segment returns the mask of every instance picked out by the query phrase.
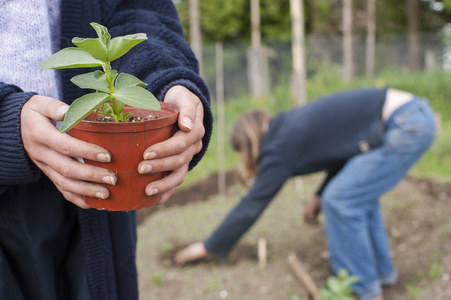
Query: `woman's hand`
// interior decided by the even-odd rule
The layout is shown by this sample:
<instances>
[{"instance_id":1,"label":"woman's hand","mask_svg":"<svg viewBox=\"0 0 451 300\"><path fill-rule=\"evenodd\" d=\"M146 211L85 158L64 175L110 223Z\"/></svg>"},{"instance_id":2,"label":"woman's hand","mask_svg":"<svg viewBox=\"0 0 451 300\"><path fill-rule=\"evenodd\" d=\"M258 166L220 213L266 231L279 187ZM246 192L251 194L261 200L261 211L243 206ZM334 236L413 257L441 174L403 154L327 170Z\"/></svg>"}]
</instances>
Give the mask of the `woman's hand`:
<instances>
[{"instance_id":1,"label":"woman's hand","mask_svg":"<svg viewBox=\"0 0 451 300\"><path fill-rule=\"evenodd\" d=\"M203 243L199 242L192 244L177 252L174 257L174 263L181 266L187 263L202 259L206 257L208 253Z\"/></svg>"},{"instance_id":2,"label":"woman's hand","mask_svg":"<svg viewBox=\"0 0 451 300\"><path fill-rule=\"evenodd\" d=\"M144 174L160 172L169 172L167 176L160 180L148 184L145 191L149 195L154 195L162 192L161 205L175 192L175 188L183 182L188 171L188 166L194 155L198 153L202 148L202 139L205 133L203 122L204 109L199 98L185 87L178 85L169 89L165 96L164 102L175 104L180 110L178 121L180 130L176 132L174 136L167 140L149 147L144 153L144 161L139 164L138 169L139 173Z\"/></svg>"},{"instance_id":3,"label":"woman's hand","mask_svg":"<svg viewBox=\"0 0 451 300\"><path fill-rule=\"evenodd\" d=\"M82 208L90 208L83 200L83 196L95 197L105 199L110 195L106 187L98 183L115 185L117 178L115 173L105 169L81 163L72 158L79 157L100 162L108 162L112 159L110 153L102 147L79 140L60 132L55 126L55 121L62 121L69 105L48 97L34 95L24 106L21 113L21 133L24 147L31 160L45 173L67 200Z\"/></svg>"},{"instance_id":4,"label":"woman's hand","mask_svg":"<svg viewBox=\"0 0 451 300\"><path fill-rule=\"evenodd\" d=\"M317 225L319 224L318 219L319 214L321 211L321 197L317 195L316 195L310 202L305 205L303 214L305 223L311 225Z\"/></svg>"}]
</instances>

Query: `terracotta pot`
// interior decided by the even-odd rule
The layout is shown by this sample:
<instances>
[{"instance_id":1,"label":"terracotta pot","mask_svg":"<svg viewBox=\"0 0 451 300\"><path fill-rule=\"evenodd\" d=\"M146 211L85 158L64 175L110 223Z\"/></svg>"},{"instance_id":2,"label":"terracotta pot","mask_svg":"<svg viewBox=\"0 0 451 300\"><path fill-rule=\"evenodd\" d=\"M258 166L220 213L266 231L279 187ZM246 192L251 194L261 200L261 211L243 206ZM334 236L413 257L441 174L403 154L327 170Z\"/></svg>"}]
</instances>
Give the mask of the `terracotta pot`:
<instances>
[{"instance_id":1,"label":"terracotta pot","mask_svg":"<svg viewBox=\"0 0 451 300\"><path fill-rule=\"evenodd\" d=\"M140 209L154 205L160 201L161 195L147 196L144 189L148 183L164 178L165 173L142 175L138 173L138 165L143 159L143 153L149 146L163 141L172 136L178 116L179 110L175 105L160 102L162 111L154 111L127 107L123 110L136 116L145 117L151 114L158 118L137 122L128 122L118 123L93 121L98 115L92 114L69 131L70 136L99 145L110 151L112 158L111 163L102 163L86 160L85 163L111 170L117 174L117 182L115 186L106 186L110 193L110 197L104 200L85 196L85 202L92 207L99 209L111 211L128 211Z\"/></svg>"}]
</instances>

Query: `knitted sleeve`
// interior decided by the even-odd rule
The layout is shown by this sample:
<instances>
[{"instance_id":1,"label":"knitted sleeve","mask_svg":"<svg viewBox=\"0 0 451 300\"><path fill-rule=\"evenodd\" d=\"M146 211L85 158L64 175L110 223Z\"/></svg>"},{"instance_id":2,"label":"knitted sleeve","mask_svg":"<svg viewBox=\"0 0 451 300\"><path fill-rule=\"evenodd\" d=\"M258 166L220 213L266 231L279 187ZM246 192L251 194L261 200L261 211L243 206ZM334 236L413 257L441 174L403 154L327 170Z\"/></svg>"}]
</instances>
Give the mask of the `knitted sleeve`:
<instances>
[{"instance_id":1,"label":"knitted sleeve","mask_svg":"<svg viewBox=\"0 0 451 300\"><path fill-rule=\"evenodd\" d=\"M39 177L40 171L29 158L23 146L20 129L20 115L23 106L34 93L24 93L21 89L16 86L7 84L0 82L0 171L0 192L2 187L13 184L18 184L36 181Z\"/></svg>"}]
</instances>

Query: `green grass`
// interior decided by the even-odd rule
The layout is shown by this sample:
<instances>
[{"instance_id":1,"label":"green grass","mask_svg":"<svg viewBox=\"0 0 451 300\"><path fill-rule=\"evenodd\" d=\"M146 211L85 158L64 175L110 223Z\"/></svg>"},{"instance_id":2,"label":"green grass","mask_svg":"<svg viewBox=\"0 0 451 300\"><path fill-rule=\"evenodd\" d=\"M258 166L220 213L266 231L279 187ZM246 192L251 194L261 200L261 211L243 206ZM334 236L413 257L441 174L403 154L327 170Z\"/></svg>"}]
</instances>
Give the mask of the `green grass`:
<instances>
[{"instance_id":1,"label":"green grass","mask_svg":"<svg viewBox=\"0 0 451 300\"><path fill-rule=\"evenodd\" d=\"M432 280L439 278L444 272L442 265L440 262L442 255L438 251L435 255L434 259L431 260L429 267L427 270L420 269L414 279L406 285L406 289L408 292L410 299L413 300L417 299L425 290L427 290L428 283Z\"/></svg>"},{"instance_id":2,"label":"green grass","mask_svg":"<svg viewBox=\"0 0 451 300\"><path fill-rule=\"evenodd\" d=\"M383 87L388 86L399 89L409 91L417 95L428 99L441 119L441 127L437 134L435 142L419 162L411 171L409 175L417 177L428 177L440 180L451 180L449 169L451 162L451 138L448 133L451 132L451 90L449 86L451 82L451 75L443 72L419 73L412 73L405 70L387 70L374 79L363 77L355 78L351 83L344 83L338 68L329 67L323 71L319 72L307 82L307 96L309 101L333 92L355 88L372 86ZM288 85L282 85L274 88L268 97L252 100L247 94L235 99L229 99L225 105L225 166L227 170L234 169L239 159L238 154L232 151L229 140L233 124L239 115L250 109L265 108L275 113L288 110L294 106L294 101L289 91ZM184 186L198 181L219 170L218 156L218 139L217 122L215 122L212 138L207 152L200 163L186 178ZM217 108L214 104L212 108L215 120L217 120Z\"/></svg>"}]
</instances>

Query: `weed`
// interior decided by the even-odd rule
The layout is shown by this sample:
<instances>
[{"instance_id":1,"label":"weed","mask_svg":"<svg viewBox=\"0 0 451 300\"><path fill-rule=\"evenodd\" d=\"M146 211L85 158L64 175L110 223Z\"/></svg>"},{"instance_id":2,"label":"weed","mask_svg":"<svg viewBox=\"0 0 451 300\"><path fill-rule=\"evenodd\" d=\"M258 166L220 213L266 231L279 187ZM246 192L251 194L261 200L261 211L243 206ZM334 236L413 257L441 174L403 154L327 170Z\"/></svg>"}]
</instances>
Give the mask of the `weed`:
<instances>
[{"instance_id":1,"label":"weed","mask_svg":"<svg viewBox=\"0 0 451 300\"><path fill-rule=\"evenodd\" d=\"M153 282L156 287L161 286L161 284L164 278L164 274L162 273L155 273L151 275L152 282Z\"/></svg>"},{"instance_id":2,"label":"weed","mask_svg":"<svg viewBox=\"0 0 451 300\"><path fill-rule=\"evenodd\" d=\"M337 277L328 277L325 288L321 288L320 293L322 300L354 300L351 285L354 283L359 281L359 278L356 276L350 276L346 269L340 269Z\"/></svg>"}]
</instances>

